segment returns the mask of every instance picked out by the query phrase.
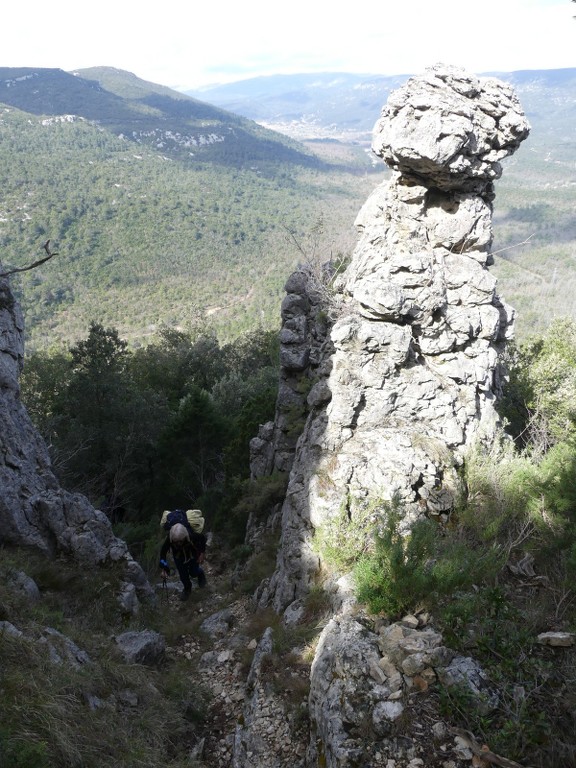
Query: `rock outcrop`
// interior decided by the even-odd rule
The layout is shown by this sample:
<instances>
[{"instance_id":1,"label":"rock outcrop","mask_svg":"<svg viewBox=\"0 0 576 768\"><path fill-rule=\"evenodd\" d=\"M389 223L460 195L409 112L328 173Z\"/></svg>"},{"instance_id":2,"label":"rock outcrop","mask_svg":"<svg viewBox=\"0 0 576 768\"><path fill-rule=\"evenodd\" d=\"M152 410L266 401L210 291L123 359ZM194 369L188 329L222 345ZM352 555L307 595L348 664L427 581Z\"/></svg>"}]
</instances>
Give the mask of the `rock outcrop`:
<instances>
[{"instance_id":1,"label":"rock outcrop","mask_svg":"<svg viewBox=\"0 0 576 768\"><path fill-rule=\"evenodd\" d=\"M499 420L494 406L501 388L499 355L513 328L513 311L498 297L495 278L488 272L491 258L493 182L502 174L501 160L516 150L530 129L511 87L493 79L479 79L456 68L437 65L392 94L374 130L373 150L394 170L390 179L375 190L356 219L360 238L350 264L338 284L338 318L326 328L327 306L322 313L323 296L310 272L298 272L289 279L283 311L281 383L276 424L267 426L269 440L257 446L267 469L292 467L283 513L281 545L277 569L270 583L262 589L261 601L281 611L305 594L320 568L320 559L312 544L315 532L343 515L360 526L375 502L398 502L404 514L404 529L422 514L447 519L460 493L459 468L475 440L492 440ZM307 418L293 454L285 439L285 412Z\"/></svg>"},{"instance_id":2,"label":"rock outcrop","mask_svg":"<svg viewBox=\"0 0 576 768\"><path fill-rule=\"evenodd\" d=\"M316 542L343 522L361 549L390 509L401 510L400 532L407 531L420 516L447 521L461 493L460 472L468 451L479 441L489 444L497 434L499 420L495 405L501 390L501 351L513 332L514 311L499 298L491 266L493 182L502 174L501 161L516 150L530 129L511 87L492 79L480 79L456 68L437 65L392 94L374 130L373 150L393 169L390 179L375 190L356 219L360 239L347 269L339 279L330 305L326 305L326 291L309 268L290 276L282 316L281 382L275 423L264 426L253 446L253 475L290 470L276 571L258 590L257 601L282 613L286 624L299 621L309 589L322 574L322 550ZM493 706L482 672L474 660L456 656L433 628L401 622L379 630L363 621L347 574L335 573L329 586L334 614L322 633L311 669L309 698L310 736L306 766L423 766L425 753L417 737L423 727L406 709L416 705L419 693L435 683L466 685L482 706ZM304 423L299 439L288 440L287 413L293 424ZM428 740L445 737L443 723L436 723ZM406 721L417 724L409 734L400 725ZM457 753L463 761L473 757L467 748ZM454 759L437 764L454 766L464 764Z\"/></svg>"},{"instance_id":3,"label":"rock outcrop","mask_svg":"<svg viewBox=\"0 0 576 768\"><path fill-rule=\"evenodd\" d=\"M49 555L64 553L78 560L85 568L108 562L115 562L124 564L125 591L129 588L141 598L154 599L154 593L142 570L129 554L126 544L115 536L105 514L93 508L84 496L67 492L61 488L52 470L46 445L32 423L19 397L19 377L23 363L23 320L19 305L14 298L7 278L0 278L0 485L0 544L34 548ZM138 604L132 599L131 610L135 610Z\"/></svg>"}]
</instances>

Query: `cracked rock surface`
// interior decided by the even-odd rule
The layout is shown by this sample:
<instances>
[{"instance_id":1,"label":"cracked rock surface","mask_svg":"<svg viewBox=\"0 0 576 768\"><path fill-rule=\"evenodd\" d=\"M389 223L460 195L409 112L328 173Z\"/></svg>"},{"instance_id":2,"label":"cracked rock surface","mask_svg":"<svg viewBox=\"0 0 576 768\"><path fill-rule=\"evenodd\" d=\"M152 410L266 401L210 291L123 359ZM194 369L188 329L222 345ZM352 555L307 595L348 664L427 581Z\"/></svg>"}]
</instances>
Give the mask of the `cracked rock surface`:
<instances>
[{"instance_id":1,"label":"cracked rock surface","mask_svg":"<svg viewBox=\"0 0 576 768\"><path fill-rule=\"evenodd\" d=\"M496 407L502 384L501 358L507 341L513 336L514 312L498 295L495 277L490 274L494 183L502 173L501 161L516 151L529 132L528 122L511 87L494 79L478 78L454 67L437 65L391 94L374 129L373 150L391 166L391 178L374 190L357 217L358 243L346 271L329 284L310 265L289 277L282 312L280 389L275 422L264 426L252 446L254 478L277 471L290 473L282 510L281 539L275 572L257 591L260 607L271 606L288 620L297 617L308 592L326 574L317 538L344 519L363 550L378 522L373 510L401 509L400 532L408 532L415 521L424 516L447 522L461 492L460 470L467 452L478 442L489 445L497 434L499 419ZM362 765L402 768L422 765L452 768L473 757L467 747L457 754L437 743L442 725L435 722L434 697L428 693L441 669L442 681L470 681L470 691L481 689L483 677L472 659L453 659L432 631L413 637L376 637L347 615L355 606L347 575L336 573L330 585L334 616L322 634L311 669L309 765L342 768ZM402 729L405 721L411 724L412 733Z\"/></svg>"},{"instance_id":2,"label":"cracked rock surface","mask_svg":"<svg viewBox=\"0 0 576 768\"><path fill-rule=\"evenodd\" d=\"M130 604L132 610L137 610L138 598L146 600L153 599L154 595L142 569L129 554L125 542L115 536L108 518L101 511L94 509L84 496L67 492L59 484L52 470L47 448L43 440L33 425L20 399L19 378L24 356L24 325L21 311L6 278L0 278L0 421L2 425L0 440L0 544L33 548L50 555L66 553L86 565L94 565L106 562L122 562L125 566L125 592L131 591L134 596Z\"/></svg>"},{"instance_id":3,"label":"cracked rock surface","mask_svg":"<svg viewBox=\"0 0 576 768\"><path fill-rule=\"evenodd\" d=\"M284 332L281 338L281 385L275 423L264 427L254 448L254 474L290 467L290 479L282 513L282 540L276 573L261 591L261 602L282 611L305 594L322 566L313 544L315 532L344 513L359 525L371 503L397 501L405 513L404 530L422 515L447 520L461 491L459 471L466 453L476 441L491 442L500 423L495 404L501 392L501 352L513 333L514 311L499 297L491 266L493 180L500 176L502 159L516 150L530 129L511 87L493 79L480 79L457 68L438 65L391 94L374 129L373 149L393 167L391 178L375 189L357 217L358 245L331 298L310 268L289 277L283 311ZM304 425L297 442L287 443L286 434L293 434L297 409Z\"/></svg>"}]
</instances>

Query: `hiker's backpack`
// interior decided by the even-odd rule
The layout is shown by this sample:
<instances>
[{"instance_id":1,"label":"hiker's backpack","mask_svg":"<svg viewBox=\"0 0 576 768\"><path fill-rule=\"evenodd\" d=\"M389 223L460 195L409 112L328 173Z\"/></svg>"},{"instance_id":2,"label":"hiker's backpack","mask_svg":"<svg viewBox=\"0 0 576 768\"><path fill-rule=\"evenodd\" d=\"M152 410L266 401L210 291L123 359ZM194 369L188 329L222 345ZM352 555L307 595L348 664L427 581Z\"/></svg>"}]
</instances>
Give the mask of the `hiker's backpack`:
<instances>
[{"instance_id":1,"label":"hiker's backpack","mask_svg":"<svg viewBox=\"0 0 576 768\"><path fill-rule=\"evenodd\" d=\"M185 510L177 509L164 512L161 521L161 525L165 531L169 531L176 524L181 524L185 527L189 534L189 540L193 550L197 556L205 552L207 540L202 531L204 527L204 519L199 510Z\"/></svg>"},{"instance_id":2,"label":"hiker's backpack","mask_svg":"<svg viewBox=\"0 0 576 768\"><path fill-rule=\"evenodd\" d=\"M165 531L169 531L171 527L177 523L184 525L190 533L202 533L205 521L200 510L185 510L177 509L172 511L167 510L163 513L160 524Z\"/></svg>"}]
</instances>

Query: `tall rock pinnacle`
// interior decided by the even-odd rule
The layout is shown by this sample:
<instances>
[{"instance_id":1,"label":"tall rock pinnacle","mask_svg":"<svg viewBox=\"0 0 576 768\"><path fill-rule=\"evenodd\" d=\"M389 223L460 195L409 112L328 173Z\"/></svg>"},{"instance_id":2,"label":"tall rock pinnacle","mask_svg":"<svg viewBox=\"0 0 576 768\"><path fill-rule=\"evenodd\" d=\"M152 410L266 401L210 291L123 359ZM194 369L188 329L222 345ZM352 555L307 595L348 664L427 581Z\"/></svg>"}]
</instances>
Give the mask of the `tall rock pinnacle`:
<instances>
[{"instance_id":1,"label":"tall rock pinnacle","mask_svg":"<svg viewBox=\"0 0 576 768\"><path fill-rule=\"evenodd\" d=\"M282 393L302 391L302 378L311 380L307 421L296 448L283 513L282 543L276 572L261 596L280 610L305 594L321 563L312 543L317 530L345 512L349 520L361 519L373 500L398 500L403 511L405 528L420 515L448 517L460 493L459 469L474 441L493 439L499 419L494 406L501 389L499 354L512 333L513 312L497 295L495 278L488 272L491 258L493 182L502 174L501 160L514 152L529 134L529 126L511 87L493 79L480 79L456 68L437 65L391 94L374 129L373 150L391 166L393 176L374 191L357 217L359 241L339 289L339 313L327 336L315 331L318 316L309 311L319 303L312 276L289 279L290 287L300 286L284 322L294 324L297 315L300 335L283 334L283 361L300 360L297 370L285 365L281 373ZM274 447L282 444L277 422L267 459L269 468L274 466ZM302 345L311 348L307 358Z\"/></svg>"}]
</instances>

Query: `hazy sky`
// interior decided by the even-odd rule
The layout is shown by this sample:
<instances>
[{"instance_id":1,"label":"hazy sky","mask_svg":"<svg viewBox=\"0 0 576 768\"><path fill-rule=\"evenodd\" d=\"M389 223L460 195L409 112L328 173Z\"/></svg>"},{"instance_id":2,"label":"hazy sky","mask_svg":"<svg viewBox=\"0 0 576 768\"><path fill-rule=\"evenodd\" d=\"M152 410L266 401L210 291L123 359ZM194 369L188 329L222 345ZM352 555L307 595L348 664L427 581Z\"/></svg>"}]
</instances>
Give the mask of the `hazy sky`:
<instances>
[{"instance_id":1,"label":"hazy sky","mask_svg":"<svg viewBox=\"0 0 576 768\"><path fill-rule=\"evenodd\" d=\"M104 65L129 70L141 78L182 90L261 75L284 73L334 71L381 74L415 74L438 62L462 66L471 72L576 67L576 4L566 0L482 0L468 4L465 0L366 0L356 3L338 3L326 0L294 0L280 7L265 0L233 0L153 3L100 0L89 4L71 0L30 0L5 3L1 13L0 66L57 67L66 70Z\"/></svg>"}]
</instances>

